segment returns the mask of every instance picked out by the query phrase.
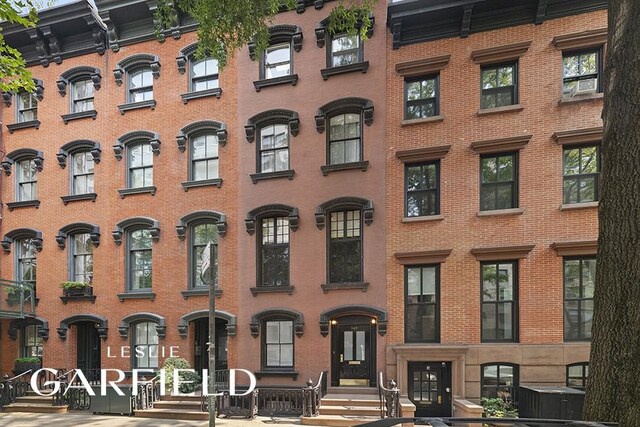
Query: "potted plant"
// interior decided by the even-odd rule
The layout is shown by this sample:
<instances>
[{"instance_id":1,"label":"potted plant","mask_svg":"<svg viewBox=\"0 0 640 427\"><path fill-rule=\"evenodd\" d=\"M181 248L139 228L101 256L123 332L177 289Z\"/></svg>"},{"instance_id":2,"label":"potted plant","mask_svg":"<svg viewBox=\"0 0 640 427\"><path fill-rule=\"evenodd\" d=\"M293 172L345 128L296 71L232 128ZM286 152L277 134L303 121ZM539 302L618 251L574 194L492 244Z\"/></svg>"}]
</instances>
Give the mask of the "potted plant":
<instances>
[{"instance_id":1,"label":"potted plant","mask_svg":"<svg viewBox=\"0 0 640 427\"><path fill-rule=\"evenodd\" d=\"M42 360L38 357L23 357L15 359L14 372L16 376L27 371L30 369L32 373L36 371L42 367Z\"/></svg>"},{"instance_id":2,"label":"potted plant","mask_svg":"<svg viewBox=\"0 0 640 427\"><path fill-rule=\"evenodd\" d=\"M11 286L7 286L5 289L7 296L7 297L6 301L9 306L12 306L20 303L20 290L16 287Z\"/></svg>"},{"instance_id":3,"label":"potted plant","mask_svg":"<svg viewBox=\"0 0 640 427\"><path fill-rule=\"evenodd\" d=\"M82 282L67 281L60 284L60 285L63 290L63 294L66 296L77 296L92 295L93 287L86 283Z\"/></svg>"}]
</instances>

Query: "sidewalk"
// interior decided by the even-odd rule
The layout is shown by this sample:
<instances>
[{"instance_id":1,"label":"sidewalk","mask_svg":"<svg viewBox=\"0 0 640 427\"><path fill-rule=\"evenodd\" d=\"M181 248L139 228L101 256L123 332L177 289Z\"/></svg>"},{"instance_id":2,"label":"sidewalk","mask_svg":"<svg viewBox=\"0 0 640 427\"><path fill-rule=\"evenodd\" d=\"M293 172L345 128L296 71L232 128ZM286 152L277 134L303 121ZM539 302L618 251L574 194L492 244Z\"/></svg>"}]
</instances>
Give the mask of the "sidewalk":
<instances>
[{"instance_id":1,"label":"sidewalk","mask_svg":"<svg viewBox=\"0 0 640 427\"><path fill-rule=\"evenodd\" d=\"M16 413L6 413L0 412L0 426L5 427L115 427L123 426L132 427L208 427L208 421L190 421L163 419L141 418L122 416L104 416L94 415L89 412L80 413L56 414ZM216 418L216 426L225 427L287 427L300 426L299 418L283 418L257 417L253 420Z\"/></svg>"}]
</instances>

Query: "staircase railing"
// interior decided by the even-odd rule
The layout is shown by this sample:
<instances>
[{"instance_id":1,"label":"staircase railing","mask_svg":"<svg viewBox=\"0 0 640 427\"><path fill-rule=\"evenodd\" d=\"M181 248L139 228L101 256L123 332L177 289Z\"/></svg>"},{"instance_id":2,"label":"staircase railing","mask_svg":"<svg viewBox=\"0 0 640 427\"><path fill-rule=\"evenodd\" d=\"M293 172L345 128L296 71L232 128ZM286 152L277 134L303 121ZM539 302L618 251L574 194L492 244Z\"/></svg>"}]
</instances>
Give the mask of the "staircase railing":
<instances>
[{"instance_id":1,"label":"staircase railing","mask_svg":"<svg viewBox=\"0 0 640 427\"><path fill-rule=\"evenodd\" d=\"M29 381L27 378L28 374L32 374L30 369L18 375L10 378L5 372L0 383L0 408L1 408L15 402L18 397L21 397L26 395L29 388Z\"/></svg>"},{"instance_id":2,"label":"staircase railing","mask_svg":"<svg viewBox=\"0 0 640 427\"><path fill-rule=\"evenodd\" d=\"M307 382L307 387L303 391L303 406L302 415L306 417L317 417L319 414L319 410L321 403L322 392L321 387L323 387L323 379L326 372L321 372L317 383L314 387L313 382L310 378Z\"/></svg>"},{"instance_id":3,"label":"staircase railing","mask_svg":"<svg viewBox=\"0 0 640 427\"><path fill-rule=\"evenodd\" d=\"M381 418L396 418L400 417L400 393L396 383L394 380L388 380L388 388L384 386L384 382L383 373L380 371L379 376L378 386L380 406L380 414Z\"/></svg>"},{"instance_id":4,"label":"staircase railing","mask_svg":"<svg viewBox=\"0 0 640 427\"><path fill-rule=\"evenodd\" d=\"M152 409L154 404L160 397L160 374L150 380L146 380L144 376L138 383L137 390L137 394L135 397L135 409L140 410Z\"/></svg>"}]
</instances>

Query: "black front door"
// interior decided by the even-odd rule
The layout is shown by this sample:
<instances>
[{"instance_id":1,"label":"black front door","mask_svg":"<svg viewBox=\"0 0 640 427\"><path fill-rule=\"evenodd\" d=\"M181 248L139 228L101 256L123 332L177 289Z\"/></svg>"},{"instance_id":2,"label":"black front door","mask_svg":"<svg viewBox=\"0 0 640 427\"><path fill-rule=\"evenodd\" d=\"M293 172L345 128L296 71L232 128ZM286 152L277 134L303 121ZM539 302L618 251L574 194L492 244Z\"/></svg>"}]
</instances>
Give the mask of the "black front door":
<instances>
[{"instance_id":1,"label":"black front door","mask_svg":"<svg viewBox=\"0 0 640 427\"><path fill-rule=\"evenodd\" d=\"M408 394L411 401L415 404L416 408L415 416L420 417L447 417L451 416L451 362L408 362Z\"/></svg>"},{"instance_id":2,"label":"black front door","mask_svg":"<svg viewBox=\"0 0 640 427\"><path fill-rule=\"evenodd\" d=\"M340 318L333 330L332 339L333 366L332 385L345 386L375 386L375 324L371 323L370 319L361 317Z\"/></svg>"},{"instance_id":3,"label":"black front door","mask_svg":"<svg viewBox=\"0 0 640 427\"><path fill-rule=\"evenodd\" d=\"M204 369L208 369L208 352L209 332L208 318L204 317L194 321L195 330L194 349L194 369L200 372ZM227 338L226 321L220 319L216 319L216 370L224 370L228 368L227 363Z\"/></svg>"},{"instance_id":4,"label":"black front door","mask_svg":"<svg viewBox=\"0 0 640 427\"><path fill-rule=\"evenodd\" d=\"M76 325L77 331L77 368L83 371L83 373L88 381L98 381L100 377L101 359L101 342L95 324L88 322L81 322Z\"/></svg>"}]
</instances>

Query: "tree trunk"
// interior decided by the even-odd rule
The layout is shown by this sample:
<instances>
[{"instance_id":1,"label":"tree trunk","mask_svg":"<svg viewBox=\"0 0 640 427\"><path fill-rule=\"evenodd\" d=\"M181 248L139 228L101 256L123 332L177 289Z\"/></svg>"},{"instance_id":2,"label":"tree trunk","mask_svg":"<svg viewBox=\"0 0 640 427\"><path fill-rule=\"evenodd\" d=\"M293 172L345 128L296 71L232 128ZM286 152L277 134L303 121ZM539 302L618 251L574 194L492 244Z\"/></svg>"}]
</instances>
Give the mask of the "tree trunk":
<instances>
[{"instance_id":1,"label":"tree trunk","mask_svg":"<svg viewBox=\"0 0 640 427\"><path fill-rule=\"evenodd\" d=\"M601 196L599 210L599 234L591 354L584 416L586 420L617 421L623 427L640 427L640 0L609 0L608 37L605 67L604 132L602 147Z\"/></svg>"}]
</instances>

